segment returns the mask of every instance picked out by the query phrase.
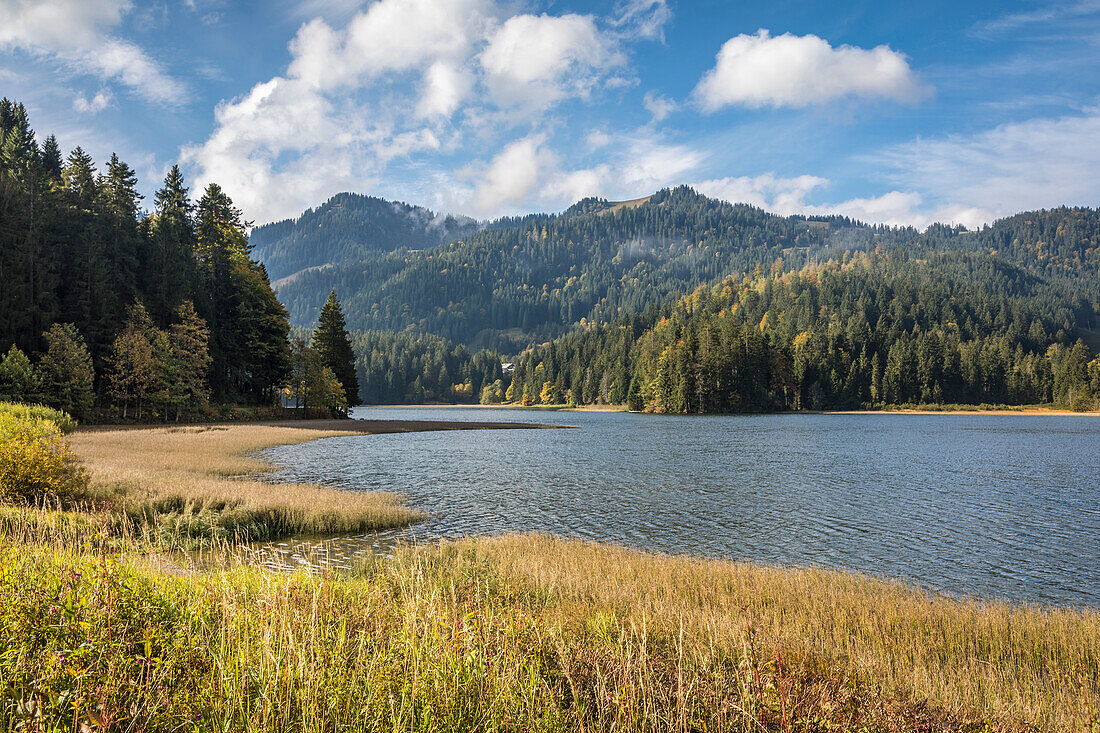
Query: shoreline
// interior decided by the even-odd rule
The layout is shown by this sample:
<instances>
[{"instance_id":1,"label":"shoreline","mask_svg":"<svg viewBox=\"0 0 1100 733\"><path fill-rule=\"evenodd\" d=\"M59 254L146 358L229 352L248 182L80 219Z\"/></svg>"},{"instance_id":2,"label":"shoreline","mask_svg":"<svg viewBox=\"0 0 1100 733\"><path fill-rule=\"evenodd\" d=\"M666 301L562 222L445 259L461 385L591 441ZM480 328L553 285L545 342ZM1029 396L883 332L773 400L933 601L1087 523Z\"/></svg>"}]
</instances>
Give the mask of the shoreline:
<instances>
[{"instance_id":1,"label":"shoreline","mask_svg":"<svg viewBox=\"0 0 1100 733\"><path fill-rule=\"evenodd\" d=\"M91 485L83 501L88 501L133 530L166 547L192 548L225 542L258 542L303 535L332 536L348 533L404 527L424 519L425 513L409 506L401 494L385 491L353 492L318 483L282 483L268 480L277 466L258 456L264 449L333 437L375 434L484 429L539 429L557 427L525 423L434 421L390 421L345 419L141 426L132 425L86 426L71 435L72 449L90 475Z\"/></svg>"},{"instance_id":2,"label":"shoreline","mask_svg":"<svg viewBox=\"0 0 1100 733\"><path fill-rule=\"evenodd\" d=\"M915 409L878 410L824 411L803 414L849 415L943 415L947 416L976 415L1005 416L1010 415L1033 416L1078 417L1100 417L1100 411L1092 411L1078 412L1056 408L986 409L975 409L970 410L962 409L940 410ZM783 413L787 414L802 414L804 413Z\"/></svg>"},{"instance_id":3,"label":"shoreline","mask_svg":"<svg viewBox=\"0 0 1100 733\"><path fill-rule=\"evenodd\" d=\"M1100 410L1086 411L1074 411L1062 408L1029 406L1016 408L1011 407L981 408L976 406L971 409L955 407L948 409L925 409L919 408L835 410L799 410L767 412L670 414L671 416L694 417L722 417L782 415L943 415L948 416L971 415L984 415L997 416L1008 415L1074 417L1100 417ZM565 405L533 405L505 404L483 405L442 404L438 405L364 405L365 408L397 407L406 408L459 408L498 409L537 412L568 412L658 414L629 411L625 405L588 405L572 407ZM520 423L493 423L467 422L459 424L483 426L490 428L556 428L572 426ZM415 421L359 420L351 419L352 422L368 422L387 423L391 422L424 423L445 423L450 421ZM287 427L294 427L295 421L287 421ZM405 430L388 432L413 432L416 430ZM425 428L430 429L458 429L454 428ZM261 424L273 424L269 421Z\"/></svg>"},{"instance_id":4,"label":"shoreline","mask_svg":"<svg viewBox=\"0 0 1100 733\"><path fill-rule=\"evenodd\" d=\"M92 424L78 426L75 433L86 433L166 429L184 430L190 428L216 429L239 427L263 427L314 430L358 434L384 434L457 430L530 429L557 429L569 426L522 422L425 420L403 420L334 418L328 419L233 421L220 421L188 423Z\"/></svg>"}]
</instances>

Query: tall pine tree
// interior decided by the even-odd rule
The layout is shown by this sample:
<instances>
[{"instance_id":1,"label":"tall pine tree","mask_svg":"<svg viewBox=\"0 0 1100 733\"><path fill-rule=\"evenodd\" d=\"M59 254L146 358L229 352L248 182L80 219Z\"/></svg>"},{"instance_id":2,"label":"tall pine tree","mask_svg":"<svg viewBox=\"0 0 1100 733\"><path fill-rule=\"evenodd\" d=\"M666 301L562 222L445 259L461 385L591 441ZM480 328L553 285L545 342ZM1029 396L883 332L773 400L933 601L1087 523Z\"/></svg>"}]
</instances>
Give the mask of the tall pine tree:
<instances>
[{"instance_id":1,"label":"tall pine tree","mask_svg":"<svg viewBox=\"0 0 1100 733\"><path fill-rule=\"evenodd\" d=\"M348 405L356 405L360 403L358 378L356 374L354 354L346 328L345 318L334 289L332 290L320 312L318 326L313 335L311 345L319 354L324 365L331 369L343 386Z\"/></svg>"}]
</instances>

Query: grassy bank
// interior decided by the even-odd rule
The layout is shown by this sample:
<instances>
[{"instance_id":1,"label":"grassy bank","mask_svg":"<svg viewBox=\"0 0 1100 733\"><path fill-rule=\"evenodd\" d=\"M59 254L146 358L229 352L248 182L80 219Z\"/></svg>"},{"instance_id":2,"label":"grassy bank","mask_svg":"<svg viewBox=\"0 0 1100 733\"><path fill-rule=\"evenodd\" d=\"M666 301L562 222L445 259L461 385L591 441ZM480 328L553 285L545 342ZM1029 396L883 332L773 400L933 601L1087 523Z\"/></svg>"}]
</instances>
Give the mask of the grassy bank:
<instances>
[{"instance_id":1,"label":"grassy bank","mask_svg":"<svg viewBox=\"0 0 1100 733\"><path fill-rule=\"evenodd\" d=\"M283 575L229 565L218 571L180 572L132 551L117 551L90 526L67 529L69 540L61 545L0 537L0 672L9 684L0 691L8 729L74 730L82 721L95 730L282 731L376 730L931 731L1095 731L1100 700L1100 614L946 601L862 576L814 570L790 571L729 563L668 558L537 535L474 540L403 551L342 576Z\"/></svg>"},{"instance_id":2,"label":"grassy bank","mask_svg":"<svg viewBox=\"0 0 1100 733\"><path fill-rule=\"evenodd\" d=\"M352 432L257 425L82 431L73 435L73 449L83 460L91 478L93 497L110 509L120 510L129 520L154 533L158 543L201 544L209 540L259 540L294 534L333 534L401 526L422 516L406 507L396 495L380 493L353 493L313 484L272 484L261 479L271 466L254 456L257 452L276 445L298 443Z\"/></svg>"},{"instance_id":3,"label":"grassy bank","mask_svg":"<svg viewBox=\"0 0 1100 733\"><path fill-rule=\"evenodd\" d=\"M269 731L621 731L1099 731L1100 727L1100 613L957 601L855 574L668 557L537 535L479 539L400 550L393 558L371 560L341 574L280 574L240 565L227 545L221 562L192 567L186 556L163 552L182 535L165 518L207 516L215 523L180 519L198 539L228 538L229 516L279 529L406 521L409 513L390 497L359 498L319 486L274 487L259 480L268 466L249 455L268 445L314 439L333 432L270 426L77 432L74 447L84 459L102 504L72 512L9 505L0 517L0 730ZM117 518L121 506L154 508L163 536Z\"/></svg>"}]
</instances>

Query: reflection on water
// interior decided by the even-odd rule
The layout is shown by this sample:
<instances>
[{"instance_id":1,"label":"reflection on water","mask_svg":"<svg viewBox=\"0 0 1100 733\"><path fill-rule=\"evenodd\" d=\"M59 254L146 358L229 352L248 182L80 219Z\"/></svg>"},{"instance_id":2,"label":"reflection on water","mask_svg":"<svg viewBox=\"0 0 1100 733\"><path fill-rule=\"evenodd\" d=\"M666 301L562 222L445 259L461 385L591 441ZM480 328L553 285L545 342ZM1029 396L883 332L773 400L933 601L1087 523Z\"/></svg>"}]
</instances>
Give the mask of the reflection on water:
<instances>
[{"instance_id":1,"label":"reflection on water","mask_svg":"<svg viewBox=\"0 0 1100 733\"><path fill-rule=\"evenodd\" d=\"M281 467L279 481L317 481L354 491L394 490L431 515L429 520L408 529L314 543L285 543L266 546L264 556L282 566L298 564L310 553L332 566L348 566L362 552L384 553L401 541L531 530L629 545L660 552L734 558L774 564L838 567L905 579L950 593L1100 607L1100 419L1089 417L1020 416L816 415L667 417L614 413L536 412L501 409L404 407L358 409L355 416L382 419L521 420L577 425L579 430L462 431L342 437L274 449L266 455Z\"/></svg>"}]
</instances>

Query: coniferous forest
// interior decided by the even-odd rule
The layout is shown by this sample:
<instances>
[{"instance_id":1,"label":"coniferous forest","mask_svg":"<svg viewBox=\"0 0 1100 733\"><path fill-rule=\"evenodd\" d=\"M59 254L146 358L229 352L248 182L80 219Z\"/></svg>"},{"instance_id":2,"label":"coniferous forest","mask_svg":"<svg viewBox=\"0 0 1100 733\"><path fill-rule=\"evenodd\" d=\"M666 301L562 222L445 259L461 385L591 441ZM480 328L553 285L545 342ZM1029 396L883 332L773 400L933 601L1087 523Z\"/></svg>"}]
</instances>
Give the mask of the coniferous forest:
<instances>
[{"instance_id":1,"label":"coniferous forest","mask_svg":"<svg viewBox=\"0 0 1100 733\"><path fill-rule=\"evenodd\" d=\"M632 318L587 329L526 352L518 362L509 397L522 403L627 404L633 409L667 413L746 412L809 409L854 409L875 405L928 404L1052 404L1090 410L1100 392L1100 362L1079 337L1078 318L1091 322L1095 312L1087 301L1070 297L1060 288L991 256L948 251L919 261L897 252L852 255L789 272L726 280L713 287L703 287L644 318Z\"/></svg>"},{"instance_id":2,"label":"coniferous forest","mask_svg":"<svg viewBox=\"0 0 1100 733\"><path fill-rule=\"evenodd\" d=\"M178 167L171 169L150 203L141 200L134 171L114 155L100 168L79 146L66 156L52 135L39 145L22 106L5 100L0 110L3 138L0 166L0 354L0 397L42 401L78 415L167 420L229 404L273 405L281 394L293 407L345 409L352 404L456 402L629 405L632 409L678 413L851 408L907 404L1053 404L1087 410L1100 396L1097 312L1100 306L1100 217L1090 208L1023 213L976 231L937 225L924 230L871 226L840 217L778 217L753 207L715 202L683 186L624 204L588 198L559 215L534 215L480 224L370 197L342 195L304 216L254 230L223 189L212 183L194 200ZM253 247L255 241L285 277L277 295ZM319 330L291 341L286 303L298 324ZM501 364L515 362L514 378Z\"/></svg>"},{"instance_id":3,"label":"coniferous forest","mask_svg":"<svg viewBox=\"0 0 1100 733\"><path fill-rule=\"evenodd\" d=\"M425 250L400 249L353 264L312 265L283 285L280 295L297 313L315 313L315 290L335 284L346 294L350 324L375 329L356 342L365 402L500 401L522 404L623 404L656 412L711 412L838 408L909 404L1054 404L1087 408L1100 393L1096 380L1097 314L1100 301L1100 219L1093 209L1066 209L1020 214L978 231L937 225L924 230L868 226L844 218L776 217L753 207L724 204L681 187L626 206L589 198L560 215L500 220L458 241ZM504 380L502 400L466 351L488 345L516 364L514 381ZM314 211L302 226L318 227ZM483 390L467 388L481 377ZM435 353L425 369L423 353Z\"/></svg>"},{"instance_id":4,"label":"coniferous forest","mask_svg":"<svg viewBox=\"0 0 1100 733\"><path fill-rule=\"evenodd\" d=\"M1100 217L1091 209L1062 209L1018 215L977 232L937 225L925 230L864 225L842 217L780 217L751 206L723 203L681 186L626 205L587 198L560 215L538 215L490 222L474 234L431 248L419 249L419 243L355 261L308 260L305 268L280 285L280 295L296 325L311 324L332 287L342 294L350 328L362 330L411 330L438 335L471 347L490 347L509 354L566 333L579 324L605 322L663 304L704 284L713 285L728 277L776 270L787 271L840 256L847 251L897 250L916 256L926 252L959 251L990 254L1060 284L1100 306L1095 280L1100 274ZM308 211L281 241L264 240L266 257L294 247L299 239L338 225L348 204L326 217Z\"/></svg>"},{"instance_id":5,"label":"coniferous forest","mask_svg":"<svg viewBox=\"0 0 1100 733\"><path fill-rule=\"evenodd\" d=\"M116 416L126 419L179 419L182 414L207 412L211 400L217 404L271 405L287 382L292 369L287 313L271 288L265 268L251 254L245 220L226 192L211 182L197 198L191 196L179 168L172 167L147 210L138 192L135 171L114 155L101 168L78 146L65 156L53 135L39 145L23 106L5 99L0 105L0 383L2 398L45 402L83 418Z\"/></svg>"}]
</instances>

